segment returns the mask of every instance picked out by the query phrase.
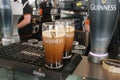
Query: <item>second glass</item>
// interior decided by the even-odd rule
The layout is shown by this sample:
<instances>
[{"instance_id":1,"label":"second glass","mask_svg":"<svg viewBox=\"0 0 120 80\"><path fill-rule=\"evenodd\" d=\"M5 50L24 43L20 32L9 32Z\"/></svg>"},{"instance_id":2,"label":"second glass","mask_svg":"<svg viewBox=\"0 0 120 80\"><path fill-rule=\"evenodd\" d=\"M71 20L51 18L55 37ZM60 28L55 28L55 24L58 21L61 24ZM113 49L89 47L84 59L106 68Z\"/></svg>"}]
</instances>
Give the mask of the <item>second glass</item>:
<instances>
[{"instance_id":1,"label":"second glass","mask_svg":"<svg viewBox=\"0 0 120 80\"><path fill-rule=\"evenodd\" d=\"M65 40L65 45L64 52L63 59L66 59L71 58L72 54L71 55L72 46L74 38L74 30L75 32L74 24L74 20L70 19L59 19L61 20L56 20L56 24L54 25L60 26L58 27L63 26L64 26L66 35Z\"/></svg>"},{"instance_id":2,"label":"second glass","mask_svg":"<svg viewBox=\"0 0 120 80\"><path fill-rule=\"evenodd\" d=\"M58 69L62 67L63 65L63 61L62 63L63 58L62 58L64 50L65 42L65 35L64 26L59 27L61 26L55 26L54 22L45 22L44 24L43 22L42 29L42 35L43 43L45 51L46 65L44 65L48 68L53 69Z\"/></svg>"}]
</instances>

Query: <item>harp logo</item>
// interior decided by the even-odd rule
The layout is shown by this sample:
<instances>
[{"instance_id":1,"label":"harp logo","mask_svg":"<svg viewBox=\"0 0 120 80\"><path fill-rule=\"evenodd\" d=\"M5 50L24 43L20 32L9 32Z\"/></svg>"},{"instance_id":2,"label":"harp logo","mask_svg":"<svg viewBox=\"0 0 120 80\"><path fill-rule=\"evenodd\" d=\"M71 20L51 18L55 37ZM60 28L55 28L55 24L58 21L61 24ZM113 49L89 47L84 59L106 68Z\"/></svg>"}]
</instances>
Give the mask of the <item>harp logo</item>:
<instances>
[{"instance_id":1,"label":"harp logo","mask_svg":"<svg viewBox=\"0 0 120 80\"><path fill-rule=\"evenodd\" d=\"M103 5L104 4L105 4L107 0L101 0Z\"/></svg>"}]
</instances>

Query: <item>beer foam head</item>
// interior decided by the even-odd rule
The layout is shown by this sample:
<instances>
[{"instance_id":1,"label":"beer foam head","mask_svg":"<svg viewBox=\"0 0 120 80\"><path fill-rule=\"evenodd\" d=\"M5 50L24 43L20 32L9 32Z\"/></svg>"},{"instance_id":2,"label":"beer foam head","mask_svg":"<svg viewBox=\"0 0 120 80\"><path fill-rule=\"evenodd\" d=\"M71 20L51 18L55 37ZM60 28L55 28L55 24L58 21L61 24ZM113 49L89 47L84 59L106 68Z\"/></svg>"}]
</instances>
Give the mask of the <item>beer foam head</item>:
<instances>
[{"instance_id":1,"label":"beer foam head","mask_svg":"<svg viewBox=\"0 0 120 80\"><path fill-rule=\"evenodd\" d=\"M65 26L65 31L68 32L73 32L74 31L74 27L72 26Z\"/></svg>"},{"instance_id":2,"label":"beer foam head","mask_svg":"<svg viewBox=\"0 0 120 80\"><path fill-rule=\"evenodd\" d=\"M57 38L65 36L65 32L64 31L60 31L56 32L53 30L45 30L47 31L43 31L42 36L50 38L54 38L53 37Z\"/></svg>"}]
</instances>

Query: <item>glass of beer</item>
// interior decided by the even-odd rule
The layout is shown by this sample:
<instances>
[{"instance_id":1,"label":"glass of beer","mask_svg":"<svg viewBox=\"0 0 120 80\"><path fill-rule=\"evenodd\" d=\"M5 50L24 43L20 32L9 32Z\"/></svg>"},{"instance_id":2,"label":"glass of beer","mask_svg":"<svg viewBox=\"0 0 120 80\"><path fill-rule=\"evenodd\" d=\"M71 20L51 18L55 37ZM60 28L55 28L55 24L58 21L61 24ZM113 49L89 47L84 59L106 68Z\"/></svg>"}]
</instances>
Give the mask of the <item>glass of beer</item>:
<instances>
[{"instance_id":1,"label":"glass of beer","mask_svg":"<svg viewBox=\"0 0 120 80\"><path fill-rule=\"evenodd\" d=\"M58 27L60 26L55 26L55 23L53 22L45 22L44 24L43 22L42 29L42 35L43 43L45 51L46 64L44 65L48 68L53 69L58 69L62 67L63 65L63 61L62 63L63 57L63 55L65 43L65 33L64 26Z\"/></svg>"},{"instance_id":2,"label":"glass of beer","mask_svg":"<svg viewBox=\"0 0 120 80\"><path fill-rule=\"evenodd\" d=\"M71 55L72 46L74 38L74 30L75 32L74 24L74 20L68 19L66 19L65 22L65 28L66 36L65 47L63 59L64 57L66 59L71 58L72 54Z\"/></svg>"},{"instance_id":3,"label":"glass of beer","mask_svg":"<svg viewBox=\"0 0 120 80\"><path fill-rule=\"evenodd\" d=\"M65 45L64 52L63 59L66 59L71 58L72 54L71 55L72 46L74 38L74 30L75 32L74 25L74 20L70 19L59 19L61 20L56 20L56 25L59 26L64 26L65 28L66 37L65 38Z\"/></svg>"}]
</instances>

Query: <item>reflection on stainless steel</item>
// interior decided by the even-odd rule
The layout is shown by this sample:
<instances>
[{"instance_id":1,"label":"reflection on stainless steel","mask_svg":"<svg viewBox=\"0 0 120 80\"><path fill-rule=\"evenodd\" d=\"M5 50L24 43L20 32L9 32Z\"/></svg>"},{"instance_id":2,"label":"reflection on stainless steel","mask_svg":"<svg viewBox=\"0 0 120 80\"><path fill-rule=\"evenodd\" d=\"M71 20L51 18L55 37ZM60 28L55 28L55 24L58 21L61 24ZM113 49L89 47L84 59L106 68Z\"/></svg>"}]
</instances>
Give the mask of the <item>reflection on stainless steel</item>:
<instances>
[{"instance_id":1,"label":"reflection on stainless steel","mask_svg":"<svg viewBox=\"0 0 120 80\"><path fill-rule=\"evenodd\" d=\"M73 53L82 55L83 54L82 50L72 50L71 52Z\"/></svg>"},{"instance_id":2,"label":"reflection on stainless steel","mask_svg":"<svg viewBox=\"0 0 120 80\"><path fill-rule=\"evenodd\" d=\"M79 45L79 42L77 41L73 41L73 45L72 43L73 46L78 45Z\"/></svg>"},{"instance_id":3,"label":"reflection on stainless steel","mask_svg":"<svg viewBox=\"0 0 120 80\"><path fill-rule=\"evenodd\" d=\"M78 45L73 48L76 49L85 50L85 46L83 45Z\"/></svg>"},{"instance_id":4,"label":"reflection on stainless steel","mask_svg":"<svg viewBox=\"0 0 120 80\"><path fill-rule=\"evenodd\" d=\"M39 42L38 41L37 39L36 39L30 39L27 41L34 44Z\"/></svg>"},{"instance_id":5,"label":"reflection on stainless steel","mask_svg":"<svg viewBox=\"0 0 120 80\"><path fill-rule=\"evenodd\" d=\"M12 34L13 33L12 39L13 37L13 43L15 43L20 42L20 38L18 33L18 29L17 26L16 26L20 17L23 13L23 5L21 3L17 2L11 2L12 7L13 19L12 24L13 30ZM17 6L17 7L16 8L16 6ZM18 10L18 8L19 8L19 9Z\"/></svg>"},{"instance_id":6,"label":"reflection on stainless steel","mask_svg":"<svg viewBox=\"0 0 120 80\"><path fill-rule=\"evenodd\" d=\"M74 45L74 50L81 50L82 51L82 55L86 55L85 54L86 47L83 45L76 45L75 47Z\"/></svg>"},{"instance_id":7,"label":"reflection on stainless steel","mask_svg":"<svg viewBox=\"0 0 120 80\"><path fill-rule=\"evenodd\" d=\"M33 15L39 15L39 5L41 1L42 0L28 0L29 2L29 6L30 4L33 9Z\"/></svg>"},{"instance_id":8,"label":"reflection on stainless steel","mask_svg":"<svg viewBox=\"0 0 120 80\"><path fill-rule=\"evenodd\" d=\"M80 44L79 43L78 41L73 41L72 46L73 51L74 49L74 47Z\"/></svg>"},{"instance_id":9,"label":"reflection on stainless steel","mask_svg":"<svg viewBox=\"0 0 120 80\"><path fill-rule=\"evenodd\" d=\"M43 42L44 41L40 41L39 40L38 45L40 45L40 48L44 49Z\"/></svg>"},{"instance_id":10,"label":"reflection on stainless steel","mask_svg":"<svg viewBox=\"0 0 120 80\"><path fill-rule=\"evenodd\" d=\"M43 41L40 41L37 43L43 45Z\"/></svg>"},{"instance_id":11,"label":"reflection on stainless steel","mask_svg":"<svg viewBox=\"0 0 120 80\"><path fill-rule=\"evenodd\" d=\"M56 18L56 16L60 16L59 10L56 8L52 8L50 14L51 12L51 15L52 21L58 20Z\"/></svg>"},{"instance_id":12,"label":"reflection on stainless steel","mask_svg":"<svg viewBox=\"0 0 120 80\"><path fill-rule=\"evenodd\" d=\"M61 10L61 13L64 14L70 14L71 15L75 14L77 13L75 12L73 11ZM88 12L77 12L78 13L76 14L82 15L88 15Z\"/></svg>"},{"instance_id":13,"label":"reflection on stainless steel","mask_svg":"<svg viewBox=\"0 0 120 80\"><path fill-rule=\"evenodd\" d=\"M31 52L27 51L21 51L21 53L22 53L29 56L40 56L42 55L34 52L29 51Z\"/></svg>"},{"instance_id":14,"label":"reflection on stainless steel","mask_svg":"<svg viewBox=\"0 0 120 80\"><path fill-rule=\"evenodd\" d=\"M39 41L36 39L29 39L28 42L24 42L21 44L25 45L32 46L37 48L41 50L44 50L43 43L43 41Z\"/></svg>"},{"instance_id":15,"label":"reflection on stainless steel","mask_svg":"<svg viewBox=\"0 0 120 80\"><path fill-rule=\"evenodd\" d=\"M44 56L44 53L43 52L44 50L43 50L43 44L40 44L40 41L38 45L38 40L37 39L30 39L30 40L28 40L28 42L24 42L22 43L23 45L30 46L24 49L24 50L21 50L21 53L28 56L33 56L33 57L37 56L37 57L43 57ZM42 50L43 50L43 51Z\"/></svg>"},{"instance_id":16,"label":"reflection on stainless steel","mask_svg":"<svg viewBox=\"0 0 120 80\"><path fill-rule=\"evenodd\" d=\"M21 44L26 45L32 46L33 44L29 42L24 42Z\"/></svg>"},{"instance_id":17,"label":"reflection on stainless steel","mask_svg":"<svg viewBox=\"0 0 120 80\"><path fill-rule=\"evenodd\" d=\"M99 64L95 64L88 61L88 57L86 56L82 56L83 58L81 62L80 62L78 66L75 70L73 74L76 75L87 77L94 78L100 80L120 80L120 75L115 73L108 72L107 70L102 67L103 66Z\"/></svg>"}]
</instances>

